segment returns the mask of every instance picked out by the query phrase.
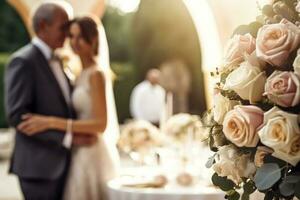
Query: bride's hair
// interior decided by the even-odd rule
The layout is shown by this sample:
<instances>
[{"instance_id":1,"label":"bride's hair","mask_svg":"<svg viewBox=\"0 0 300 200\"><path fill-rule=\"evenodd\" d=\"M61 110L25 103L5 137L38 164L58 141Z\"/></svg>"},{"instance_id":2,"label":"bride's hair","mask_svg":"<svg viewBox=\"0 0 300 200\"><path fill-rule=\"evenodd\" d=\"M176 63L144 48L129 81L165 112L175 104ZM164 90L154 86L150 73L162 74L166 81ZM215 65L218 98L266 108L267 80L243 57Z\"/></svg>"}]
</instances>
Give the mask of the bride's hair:
<instances>
[{"instance_id":1,"label":"bride's hair","mask_svg":"<svg viewBox=\"0 0 300 200\"><path fill-rule=\"evenodd\" d=\"M71 25L75 23L79 25L83 39L92 46L94 51L94 55L98 55L99 44L99 40L98 38L99 34L98 27L99 22L98 21L95 17L91 16L85 16L83 17L79 17L75 18L71 21L70 21L69 25ZM93 41L97 40L96 41L96 42Z\"/></svg>"}]
</instances>

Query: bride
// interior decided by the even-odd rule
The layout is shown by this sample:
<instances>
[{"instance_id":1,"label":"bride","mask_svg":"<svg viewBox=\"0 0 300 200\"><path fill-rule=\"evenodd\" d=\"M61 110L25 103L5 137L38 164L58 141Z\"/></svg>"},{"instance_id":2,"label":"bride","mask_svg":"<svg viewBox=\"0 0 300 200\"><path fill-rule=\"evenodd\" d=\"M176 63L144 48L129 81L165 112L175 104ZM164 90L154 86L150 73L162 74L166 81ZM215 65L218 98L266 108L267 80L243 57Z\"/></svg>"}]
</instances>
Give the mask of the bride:
<instances>
[{"instance_id":1,"label":"bride","mask_svg":"<svg viewBox=\"0 0 300 200\"><path fill-rule=\"evenodd\" d=\"M77 18L70 22L69 34L71 46L75 54L81 59L82 71L76 81L75 88L72 95L72 102L79 118L73 121L67 119L50 116L46 116L31 114L27 114L23 116L24 121L17 127L23 132L29 135L35 134L48 129L55 129L68 132L72 128L72 133L81 134L98 134L98 142L92 146L72 148L72 159L69 174L66 185L64 195L64 199L69 200L78 200L87 199L92 200L107 199L106 194L106 182L116 176L116 168L117 152L113 143L109 143L104 137L103 133L107 126L109 119L109 113L107 113L107 104L112 103L106 101L106 95L108 94L106 90L109 81L106 81L106 74L99 66L97 60L97 56L99 48L99 32L97 22L90 17ZM114 135L105 135L105 137L114 137Z\"/></svg>"}]
</instances>

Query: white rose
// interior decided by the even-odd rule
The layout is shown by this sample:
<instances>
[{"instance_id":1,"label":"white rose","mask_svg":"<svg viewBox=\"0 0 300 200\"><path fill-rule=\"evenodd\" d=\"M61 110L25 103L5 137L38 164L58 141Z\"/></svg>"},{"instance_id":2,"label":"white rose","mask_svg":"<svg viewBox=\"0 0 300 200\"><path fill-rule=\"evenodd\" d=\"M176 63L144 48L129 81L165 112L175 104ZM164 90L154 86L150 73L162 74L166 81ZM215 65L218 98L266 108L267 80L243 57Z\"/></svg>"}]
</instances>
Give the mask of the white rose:
<instances>
[{"instance_id":1,"label":"white rose","mask_svg":"<svg viewBox=\"0 0 300 200\"><path fill-rule=\"evenodd\" d=\"M299 0L295 8L297 12L299 12L300 14L300 2Z\"/></svg>"},{"instance_id":2,"label":"white rose","mask_svg":"<svg viewBox=\"0 0 300 200\"><path fill-rule=\"evenodd\" d=\"M242 154L243 155L238 154L236 147L232 145L228 145L219 148L218 155L216 158L216 162L213 166L214 171L220 176L225 177L233 181L237 184L241 183L242 181L242 177L248 178L252 177L256 170L254 163L250 161L250 155Z\"/></svg>"},{"instance_id":3,"label":"white rose","mask_svg":"<svg viewBox=\"0 0 300 200\"><path fill-rule=\"evenodd\" d=\"M298 53L293 63L294 71L299 77L300 75L300 50L299 48Z\"/></svg>"},{"instance_id":4,"label":"white rose","mask_svg":"<svg viewBox=\"0 0 300 200\"><path fill-rule=\"evenodd\" d=\"M279 158L286 161L294 166L296 166L300 160L300 136L299 134L292 138L292 139L289 145L285 148L283 148L274 152L272 155L275 157Z\"/></svg>"},{"instance_id":5,"label":"white rose","mask_svg":"<svg viewBox=\"0 0 300 200\"><path fill-rule=\"evenodd\" d=\"M298 115L285 112L276 107L272 108L272 109L265 113L264 118L264 124L261 130L258 132L261 142L265 145L273 149L274 151L273 156L285 161L295 166L300 160L300 130L298 124Z\"/></svg>"},{"instance_id":6,"label":"white rose","mask_svg":"<svg viewBox=\"0 0 300 200\"><path fill-rule=\"evenodd\" d=\"M226 63L240 63L244 60L243 59L244 54L251 54L255 49L256 43L256 39L250 34L248 33L244 35L239 35L237 34L232 37L228 42L226 45L225 50L225 54L224 58Z\"/></svg>"},{"instance_id":7,"label":"white rose","mask_svg":"<svg viewBox=\"0 0 300 200\"><path fill-rule=\"evenodd\" d=\"M231 100L230 100L219 93L214 96L214 110L213 108L214 114L214 120L220 124L222 124L225 116L228 111L232 110L235 105L239 105L240 103L239 101Z\"/></svg>"},{"instance_id":8,"label":"white rose","mask_svg":"<svg viewBox=\"0 0 300 200\"><path fill-rule=\"evenodd\" d=\"M254 103L260 101L263 93L266 80L266 76L265 72L262 72L260 68L255 66L250 65L248 62L243 62L240 67L236 69L228 75L228 76L225 83L224 89L229 90L234 90L242 99L251 101L250 102L250 103Z\"/></svg>"}]
</instances>

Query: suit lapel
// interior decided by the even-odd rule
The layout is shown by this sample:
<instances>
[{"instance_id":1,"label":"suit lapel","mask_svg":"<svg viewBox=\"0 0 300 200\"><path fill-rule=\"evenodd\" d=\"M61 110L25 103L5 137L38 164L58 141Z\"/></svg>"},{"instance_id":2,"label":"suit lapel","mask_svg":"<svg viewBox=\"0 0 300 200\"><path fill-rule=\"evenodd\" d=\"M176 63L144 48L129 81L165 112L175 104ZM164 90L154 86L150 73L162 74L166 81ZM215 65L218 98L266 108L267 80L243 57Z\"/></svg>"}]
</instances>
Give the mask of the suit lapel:
<instances>
[{"instance_id":1,"label":"suit lapel","mask_svg":"<svg viewBox=\"0 0 300 200\"><path fill-rule=\"evenodd\" d=\"M60 98L67 108L69 107L65 99L60 86L54 74L50 68L48 61L46 59L39 49L35 46L33 44L33 47L36 51L37 57L40 64L40 69L41 67L47 76L49 80L49 84L52 84L55 88Z\"/></svg>"}]
</instances>

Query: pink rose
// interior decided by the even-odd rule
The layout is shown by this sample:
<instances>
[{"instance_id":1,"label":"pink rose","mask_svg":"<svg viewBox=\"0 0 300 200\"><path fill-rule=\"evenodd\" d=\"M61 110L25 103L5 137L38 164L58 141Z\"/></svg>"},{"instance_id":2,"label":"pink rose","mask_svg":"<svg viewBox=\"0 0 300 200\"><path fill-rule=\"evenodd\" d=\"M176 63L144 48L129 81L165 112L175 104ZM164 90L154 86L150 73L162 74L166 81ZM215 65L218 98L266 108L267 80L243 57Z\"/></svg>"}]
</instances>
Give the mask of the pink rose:
<instances>
[{"instance_id":1,"label":"pink rose","mask_svg":"<svg viewBox=\"0 0 300 200\"><path fill-rule=\"evenodd\" d=\"M279 66L283 64L288 58L290 53L297 48L300 42L300 31L298 27L292 23L285 19L284 18L280 23L264 25L263 27L259 29L256 42L256 48L257 56L261 59L269 63L274 66Z\"/></svg>"},{"instance_id":2,"label":"pink rose","mask_svg":"<svg viewBox=\"0 0 300 200\"><path fill-rule=\"evenodd\" d=\"M244 60L243 57L245 53L249 55L255 50L255 37L254 39L250 33L243 35L235 35L230 39L225 48L225 62L229 63L236 62L240 63L241 62Z\"/></svg>"},{"instance_id":3,"label":"pink rose","mask_svg":"<svg viewBox=\"0 0 300 200\"><path fill-rule=\"evenodd\" d=\"M279 105L283 107L287 107L296 106L300 101L300 83L299 79L296 74L292 72L288 72L274 71L271 75L267 80L265 87L265 91L264 95L267 95L270 100Z\"/></svg>"},{"instance_id":4,"label":"pink rose","mask_svg":"<svg viewBox=\"0 0 300 200\"><path fill-rule=\"evenodd\" d=\"M246 106L236 105L234 109L228 112L225 117L223 124L223 132L227 139L239 147L255 147L259 141L259 137L257 133L257 129L263 122L263 111L259 108L255 106Z\"/></svg>"}]
</instances>

